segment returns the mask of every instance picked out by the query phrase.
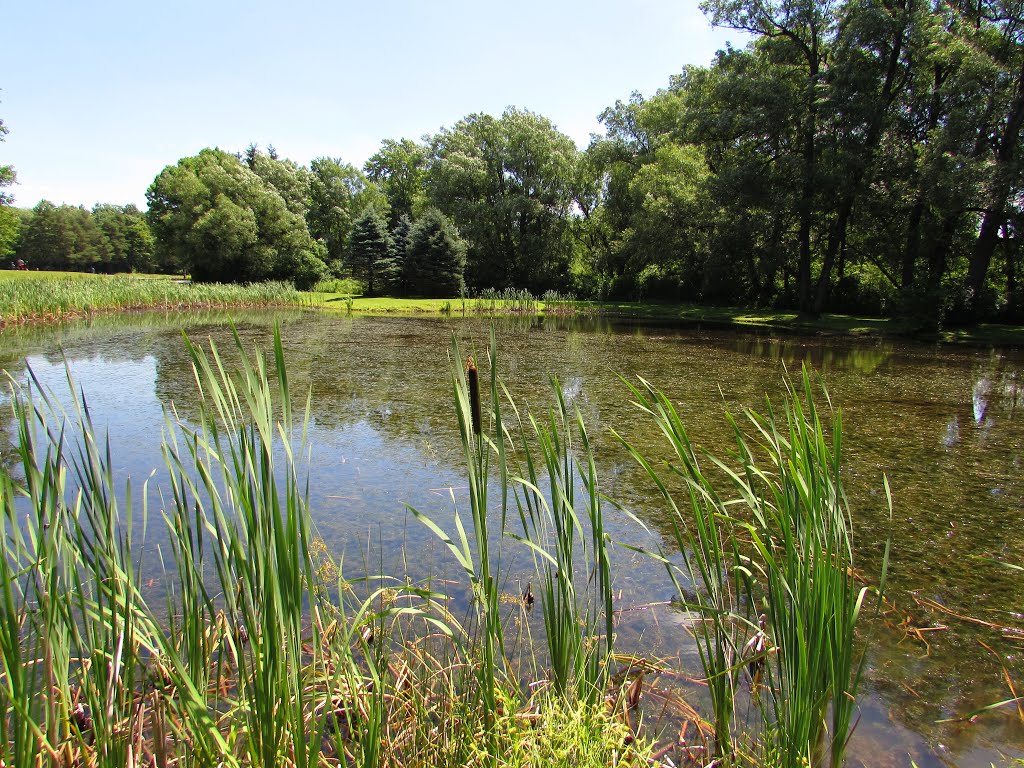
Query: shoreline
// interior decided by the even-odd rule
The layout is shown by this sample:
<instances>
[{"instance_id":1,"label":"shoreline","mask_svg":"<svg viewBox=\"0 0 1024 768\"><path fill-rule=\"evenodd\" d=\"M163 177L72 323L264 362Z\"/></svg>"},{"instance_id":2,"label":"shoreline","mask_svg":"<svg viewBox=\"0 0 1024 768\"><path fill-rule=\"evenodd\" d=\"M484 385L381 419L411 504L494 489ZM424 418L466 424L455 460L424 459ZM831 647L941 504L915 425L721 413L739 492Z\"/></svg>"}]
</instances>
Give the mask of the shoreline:
<instances>
[{"instance_id":1,"label":"shoreline","mask_svg":"<svg viewBox=\"0 0 1024 768\"><path fill-rule=\"evenodd\" d=\"M265 307L305 309L366 316L383 315L458 316L510 315L546 317L594 316L666 327L684 327L859 339L893 339L981 347L1024 347L1024 326L989 323L924 332L902 319L830 314L811 319L794 311L661 303L568 301L547 306L540 299L520 302L473 298L408 299L404 298L357 298L340 294L300 292L280 283L243 286L212 284L193 284L168 276L100 275L50 272L0 273L0 333L9 328L30 325L47 325L118 312L175 311Z\"/></svg>"}]
</instances>

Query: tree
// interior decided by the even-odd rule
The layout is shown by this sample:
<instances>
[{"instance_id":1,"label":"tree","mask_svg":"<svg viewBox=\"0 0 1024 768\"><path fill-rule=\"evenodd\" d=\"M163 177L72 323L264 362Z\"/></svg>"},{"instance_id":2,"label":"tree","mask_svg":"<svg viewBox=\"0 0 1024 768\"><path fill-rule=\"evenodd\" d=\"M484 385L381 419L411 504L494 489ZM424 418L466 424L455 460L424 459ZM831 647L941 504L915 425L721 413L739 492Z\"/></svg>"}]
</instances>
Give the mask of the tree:
<instances>
[{"instance_id":1,"label":"tree","mask_svg":"<svg viewBox=\"0 0 1024 768\"><path fill-rule=\"evenodd\" d=\"M153 256L153 238L143 214L132 204L121 206L106 204L98 204L92 209L91 218L106 238L108 252L106 261L96 268L109 272L151 271L156 267Z\"/></svg>"},{"instance_id":2,"label":"tree","mask_svg":"<svg viewBox=\"0 0 1024 768\"><path fill-rule=\"evenodd\" d=\"M368 159L364 167L364 171L369 180L377 184L387 199L390 206L390 226L393 229L404 215L412 219L423 205L427 162L427 149L408 139L398 141L390 140L383 141L380 150Z\"/></svg>"},{"instance_id":3,"label":"tree","mask_svg":"<svg viewBox=\"0 0 1024 768\"><path fill-rule=\"evenodd\" d=\"M13 166L9 165L0 165L0 206L12 205L13 201L13 196L4 189L12 185L16 182L16 175ZM0 117L0 142L5 141L5 136L10 132Z\"/></svg>"},{"instance_id":4,"label":"tree","mask_svg":"<svg viewBox=\"0 0 1024 768\"><path fill-rule=\"evenodd\" d=\"M35 206L30 222L23 228L17 251L17 256L36 268L87 270L103 266L110 258L110 247L104 234L84 208L64 205L57 207L45 199Z\"/></svg>"},{"instance_id":5,"label":"tree","mask_svg":"<svg viewBox=\"0 0 1024 768\"><path fill-rule=\"evenodd\" d=\"M365 281L367 294L372 296L385 285L386 278L382 279L382 272L387 272L390 276L391 270L388 261L391 256L392 244L385 220L375 207L369 207L355 222L351 237L351 247L353 262L357 270L357 276Z\"/></svg>"},{"instance_id":6,"label":"tree","mask_svg":"<svg viewBox=\"0 0 1024 768\"><path fill-rule=\"evenodd\" d=\"M21 233L21 217L16 208L3 204L0 208L0 259L5 259L15 252Z\"/></svg>"},{"instance_id":7,"label":"tree","mask_svg":"<svg viewBox=\"0 0 1024 768\"><path fill-rule=\"evenodd\" d=\"M290 211L277 190L244 165L237 157L217 149L204 149L197 156L185 158L161 171L147 192L148 216L161 258L175 260L190 270L194 279L204 281L243 282L267 279L294 279L299 269L320 258L323 251L311 238L302 217Z\"/></svg>"},{"instance_id":8,"label":"tree","mask_svg":"<svg viewBox=\"0 0 1024 768\"><path fill-rule=\"evenodd\" d=\"M963 7L978 34L971 37L982 44L996 66L996 73L988 90L990 113L979 134L979 147L985 147L989 166L986 190L982 197L983 210L976 240L970 255L966 280L967 308L971 320L978 320L981 314L979 298L983 293L990 266L1000 241L1000 232L1011 228L1011 220L1018 219L1022 208L1020 197L1024 160L1020 147L1024 133L1024 21L1019 0L983 0Z\"/></svg>"},{"instance_id":9,"label":"tree","mask_svg":"<svg viewBox=\"0 0 1024 768\"><path fill-rule=\"evenodd\" d=\"M382 272L385 290L403 296L407 295L408 291L406 276L406 263L412 223L408 216L403 215L399 219L397 224L391 232L391 254Z\"/></svg>"},{"instance_id":10,"label":"tree","mask_svg":"<svg viewBox=\"0 0 1024 768\"><path fill-rule=\"evenodd\" d=\"M452 222L437 209L427 209L411 228L405 268L405 277L410 295L427 297L451 297L461 295L465 288L464 272L466 264L466 245Z\"/></svg>"},{"instance_id":11,"label":"tree","mask_svg":"<svg viewBox=\"0 0 1024 768\"><path fill-rule=\"evenodd\" d=\"M573 248L571 226L573 215L572 182L580 154L570 138L558 132L549 120L534 113L511 108L499 118L481 114L468 115L451 129L444 130L431 139L431 161L428 173L428 195L433 205L451 217L468 242L467 279L473 287L524 287L536 292L565 287Z\"/></svg>"},{"instance_id":12,"label":"tree","mask_svg":"<svg viewBox=\"0 0 1024 768\"><path fill-rule=\"evenodd\" d=\"M820 128L821 96L825 65L831 52L832 37L837 27L836 0L706 0L700 6L714 24L759 35L761 47L780 65L778 72L784 76L796 78L801 94L798 111L791 117L797 128L796 152L800 165L800 194L797 206L799 255L797 271L799 307L806 312L812 309L812 239L816 218L815 201L820 192L819 132Z\"/></svg>"},{"instance_id":13,"label":"tree","mask_svg":"<svg viewBox=\"0 0 1024 768\"><path fill-rule=\"evenodd\" d=\"M241 156L246 166L273 188L281 197L289 211L299 216L305 217L309 202L311 177L309 171L290 160L279 158L273 147L268 147L266 155L255 145L250 145Z\"/></svg>"},{"instance_id":14,"label":"tree","mask_svg":"<svg viewBox=\"0 0 1024 768\"><path fill-rule=\"evenodd\" d=\"M311 162L311 171L309 205L306 218L310 234L325 245L328 263L337 274L347 270L354 278L356 269L349 247L349 240L354 223L367 208L374 206L386 211L387 203L379 189L373 184L356 168L338 158L319 157Z\"/></svg>"}]
</instances>

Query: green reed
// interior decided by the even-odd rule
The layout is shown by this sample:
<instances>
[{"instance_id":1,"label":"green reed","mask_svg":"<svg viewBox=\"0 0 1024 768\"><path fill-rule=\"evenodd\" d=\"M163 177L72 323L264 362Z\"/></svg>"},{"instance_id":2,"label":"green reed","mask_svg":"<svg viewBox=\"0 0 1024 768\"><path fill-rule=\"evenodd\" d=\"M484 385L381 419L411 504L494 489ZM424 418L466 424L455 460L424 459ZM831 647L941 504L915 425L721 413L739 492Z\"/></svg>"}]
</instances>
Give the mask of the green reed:
<instances>
[{"instance_id":1,"label":"green reed","mask_svg":"<svg viewBox=\"0 0 1024 768\"><path fill-rule=\"evenodd\" d=\"M42 276L0 280L0 325L53 320L115 310L156 309L190 310L211 307L266 306L296 306L302 304L302 294L295 290L290 283L268 282L247 285L197 284L181 283L168 279L84 275L80 277L62 277Z\"/></svg>"},{"instance_id":2,"label":"green reed","mask_svg":"<svg viewBox=\"0 0 1024 768\"><path fill-rule=\"evenodd\" d=\"M670 399L646 381L630 386L640 408L652 417L667 439L676 461L666 465L667 477L634 448L630 449L670 507L682 570L669 565L683 603L701 616L694 629L714 709L717 751L721 757L730 758L738 748L735 721L737 683L741 675L749 675L763 720L759 749L784 765L841 765L852 728L865 654L856 648L854 632L869 587L859 585L853 559L851 517L841 478L842 420L838 410L826 426L818 412L809 372L804 368L801 397L791 389L781 420L768 402L766 413L745 412L749 436L728 412L736 444L735 467L718 458L704 454L716 477L706 473ZM671 477L684 480L689 510L676 502ZM889 556L886 551L877 592L883 591Z\"/></svg>"},{"instance_id":3,"label":"green reed","mask_svg":"<svg viewBox=\"0 0 1024 768\"><path fill-rule=\"evenodd\" d=\"M500 601L502 534L510 535L526 546L533 558L538 589L535 599L531 582L521 600L531 603L538 597L544 622L545 661L550 665L550 680L555 694L566 702L585 701L594 706L606 693L614 639L610 554L596 465L587 430L578 410L570 411L557 380L551 380L555 403L543 421L520 412L510 391L499 381L496 338L492 332L488 356L490 386L481 393L480 375L471 357L464 367L457 339L452 341L452 380L469 487L473 545L456 508L454 537L416 510L412 512L440 537L470 578L478 611L477 622L482 631L481 689L488 712L498 707L502 680L512 672L505 650ZM509 532L509 504L514 496L522 533ZM503 418L503 399L514 418L508 425ZM492 505L489 501L492 484L501 497Z\"/></svg>"},{"instance_id":4,"label":"green reed","mask_svg":"<svg viewBox=\"0 0 1024 768\"><path fill-rule=\"evenodd\" d=\"M604 514L594 458L586 428L577 408L571 415L557 379L552 379L551 386L556 401L545 422L528 415L529 429L520 421L520 463L524 474L514 479L517 503L524 532L520 540L532 551L538 580L547 646L555 692L567 698L596 704L605 694L614 638L610 558L604 528ZM577 498L578 484L585 497Z\"/></svg>"},{"instance_id":5,"label":"green reed","mask_svg":"<svg viewBox=\"0 0 1024 768\"><path fill-rule=\"evenodd\" d=\"M492 548L491 538L504 531L508 515L510 485L499 383L497 378L496 341L492 330L489 354L490 380L488 390L489 422L487 431L483 430L482 401L479 371L473 359L468 357L465 364L457 340L453 337L451 357L451 380L469 490L469 510L473 539L472 548L457 506L454 518L457 540L448 535L428 517L410 507L413 514L440 537L469 578L477 611L476 625L480 632L478 641L481 655L478 680L489 730L498 707L500 688L507 673L500 602L501 547ZM493 514L490 501L491 460L495 461L501 492Z\"/></svg>"},{"instance_id":6,"label":"green reed","mask_svg":"<svg viewBox=\"0 0 1024 768\"><path fill-rule=\"evenodd\" d=\"M481 313L494 314L499 312L506 313L531 314L538 310L538 301L528 289L517 289L509 287L501 290L490 288L484 289L479 293L474 301L474 311Z\"/></svg>"},{"instance_id":7,"label":"green reed","mask_svg":"<svg viewBox=\"0 0 1024 768\"><path fill-rule=\"evenodd\" d=\"M553 289L549 289L541 296L540 301L546 314L575 314L579 312L581 304L572 292L564 293Z\"/></svg>"}]
</instances>

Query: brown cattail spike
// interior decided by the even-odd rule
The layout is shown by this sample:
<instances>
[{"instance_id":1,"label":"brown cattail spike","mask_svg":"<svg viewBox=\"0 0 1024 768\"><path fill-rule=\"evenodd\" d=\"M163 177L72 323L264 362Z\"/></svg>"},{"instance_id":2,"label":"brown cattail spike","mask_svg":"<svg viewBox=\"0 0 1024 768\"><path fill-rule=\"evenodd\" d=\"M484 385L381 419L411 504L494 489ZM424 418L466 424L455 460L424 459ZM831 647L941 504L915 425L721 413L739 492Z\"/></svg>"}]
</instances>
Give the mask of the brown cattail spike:
<instances>
[{"instance_id":1,"label":"brown cattail spike","mask_svg":"<svg viewBox=\"0 0 1024 768\"><path fill-rule=\"evenodd\" d=\"M481 412L479 388L478 371L472 356L468 356L465 369L470 398L470 403L473 432L478 435L481 434Z\"/></svg>"}]
</instances>

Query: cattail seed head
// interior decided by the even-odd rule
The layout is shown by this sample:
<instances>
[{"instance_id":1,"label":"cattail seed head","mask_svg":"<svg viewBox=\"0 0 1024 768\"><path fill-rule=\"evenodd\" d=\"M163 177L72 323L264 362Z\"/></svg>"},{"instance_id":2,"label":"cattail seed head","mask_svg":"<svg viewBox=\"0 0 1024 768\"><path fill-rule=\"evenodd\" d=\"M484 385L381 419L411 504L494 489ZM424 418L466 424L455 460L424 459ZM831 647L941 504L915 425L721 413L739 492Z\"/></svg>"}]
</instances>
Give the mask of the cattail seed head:
<instances>
[{"instance_id":1,"label":"cattail seed head","mask_svg":"<svg viewBox=\"0 0 1024 768\"><path fill-rule=\"evenodd\" d=\"M478 370L475 364L474 358L470 355L467 359L465 369L470 398L470 403L473 432L478 435L481 434L481 412Z\"/></svg>"}]
</instances>

